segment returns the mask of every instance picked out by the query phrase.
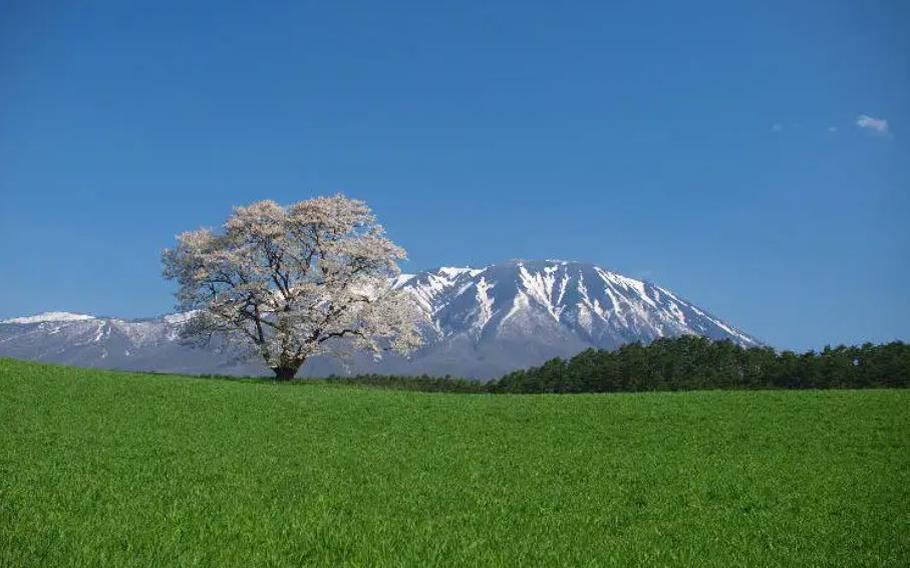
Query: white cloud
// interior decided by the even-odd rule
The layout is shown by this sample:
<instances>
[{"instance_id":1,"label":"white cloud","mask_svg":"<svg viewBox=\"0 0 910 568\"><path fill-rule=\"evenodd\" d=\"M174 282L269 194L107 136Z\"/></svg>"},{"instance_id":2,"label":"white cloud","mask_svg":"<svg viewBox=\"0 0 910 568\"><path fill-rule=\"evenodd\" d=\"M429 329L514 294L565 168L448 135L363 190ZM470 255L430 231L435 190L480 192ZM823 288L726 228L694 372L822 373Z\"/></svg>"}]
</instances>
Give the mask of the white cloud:
<instances>
[{"instance_id":1,"label":"white cloud","mask_svg":"<svg viewBox=\"0 0 910 568\"><path fill-rule=\"evenodd\" d=\"M887 134L889 131L889 126L887 120L873 117L861 113L857 118L855 123L858 127L871 130L880 134Z\"/></svg>"},{"instance_id":2,"label":"white cloud","mask_svg":"<svg viewBox=\"0 0 910 568\"><path fill-rule=\"evenodd\" d=\"M771 128L772 132L778 132L782 131L784 127L783 124L779 123L775 123Z\"/></svg>"},{"instance_id":3,"label":"white cloud","mask_svg":"<svg viewBox=\"0 0 910 568\"><path fill-rule=\"evenodd\" d=\"M836 133L838 130L839 129L835 126L829 126L827 130L831 133Z\"/></svg>"}]
</instances>

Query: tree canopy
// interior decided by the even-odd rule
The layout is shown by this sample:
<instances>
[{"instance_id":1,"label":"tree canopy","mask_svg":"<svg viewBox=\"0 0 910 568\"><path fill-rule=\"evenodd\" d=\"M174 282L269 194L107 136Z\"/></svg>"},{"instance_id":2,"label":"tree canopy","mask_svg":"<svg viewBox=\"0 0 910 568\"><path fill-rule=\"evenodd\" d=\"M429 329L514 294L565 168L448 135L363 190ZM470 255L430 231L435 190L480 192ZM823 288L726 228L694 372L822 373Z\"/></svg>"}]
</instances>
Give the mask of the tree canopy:
<instances>
[{"instance_id":1,"label":"tree canopy","mask_svg":"<svg viewBox=\"0 0 910 568\"><path fill-rule=\"evenodd\" d=\"M186 338L207 340L216 335L225 338L242 356L261 357L280 379L291 379L308 357L328 353L346 356L352 349L409 351L421 343L416 323L420 315L407 293L392 289L391 280L400 273L397 262L407 257L405 251L386 237L384 230L364 202L337 195L306 200L284 207L272 201L260 201L244 207L236 207L219 232L204 228L179 234L176 247L163 252L164 276L177 282L179 307L194 314L183 330Z\"/></svg>"},{"instance_id":2,"label":"tree canopy","mask_svg":"<svg viewBox=\"0 0 910 568\"><path fill-rule=\"evenodd\" d=\"M513 372L490 384L489 389L494 392L551 392L555 393L719 389L910 387L910 346L901 342L873 345L827 347L820 352L811 351L800 354L789 351L778 352L769 347L744 348L729 341L715 341L695 336L683 336L676 338L664 338L645 345L633 343L612 351L587 350L567 360L555 358L537 367Z\"/></svg>"}]
</instances>

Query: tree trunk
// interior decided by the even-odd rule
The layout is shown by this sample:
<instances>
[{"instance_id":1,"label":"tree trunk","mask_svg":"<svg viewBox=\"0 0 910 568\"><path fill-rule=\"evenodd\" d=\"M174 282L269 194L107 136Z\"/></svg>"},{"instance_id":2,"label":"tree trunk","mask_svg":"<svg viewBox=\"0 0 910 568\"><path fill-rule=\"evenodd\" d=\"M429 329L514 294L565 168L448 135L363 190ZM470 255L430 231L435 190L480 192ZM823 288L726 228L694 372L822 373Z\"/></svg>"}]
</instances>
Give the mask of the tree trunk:
<instances>
[{"instance_id":1,"label":"tree trunk","mask_svg":"<svg viewBox=\"0 0 910 568\"><path fill-rule=\"evenodd\" d=\"M281 381L285 381L293 379L301 365L299 364L287 364L271 368L275 374L275 379Z\"/></svg>"}]
</instances>

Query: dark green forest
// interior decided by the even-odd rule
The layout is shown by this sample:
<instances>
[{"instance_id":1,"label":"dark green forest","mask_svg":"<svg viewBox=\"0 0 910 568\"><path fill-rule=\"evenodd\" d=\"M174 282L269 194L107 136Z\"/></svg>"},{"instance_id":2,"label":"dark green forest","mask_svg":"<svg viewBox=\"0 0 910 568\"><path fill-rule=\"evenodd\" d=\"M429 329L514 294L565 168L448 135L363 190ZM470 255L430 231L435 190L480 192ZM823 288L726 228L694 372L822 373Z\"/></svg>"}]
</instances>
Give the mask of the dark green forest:
<instances>
[{"instance_id":1,"label":"dark green forest","mask_svg":"<svg viewBox=\"0 0 910 568\"><path fill-rule=\"evenodd\" d=\"M798 354L791 351L778 352L769 347L745 349L729 341L711 341L702 337L685 336L677 338L657 340L648 345L630 344L613 351L587 350L567 360L553 359L538 367L509 373L488 387L493 391L522 393L545 392L567 393L576 392L624 392L670 390L724 389L802 389L900 387L910 386L910 346L899 342L878 345L866 344L856 347L841 346Z\"/></svg>"},{"instance_id":2,"label":"dark green forest","mask_svg":"<svg viewBox=\"0 0 910 568\"><path fill-rule=\"evenodd\" d=\"M830 347L821 350L802 353L775 350L769 347L743 348L729 341L714 341L694 336L659 339L647 345L633 343L612 351L589 349L566 360L557 357L540 366L512 372L490 383L450 378L368 375L328 378L330 382L385 388L434 392L494 393L568 393L662 391L720 389L756 389L907 388L910 384L910 346L901 342Z\"/></svg>"}]
</instances>

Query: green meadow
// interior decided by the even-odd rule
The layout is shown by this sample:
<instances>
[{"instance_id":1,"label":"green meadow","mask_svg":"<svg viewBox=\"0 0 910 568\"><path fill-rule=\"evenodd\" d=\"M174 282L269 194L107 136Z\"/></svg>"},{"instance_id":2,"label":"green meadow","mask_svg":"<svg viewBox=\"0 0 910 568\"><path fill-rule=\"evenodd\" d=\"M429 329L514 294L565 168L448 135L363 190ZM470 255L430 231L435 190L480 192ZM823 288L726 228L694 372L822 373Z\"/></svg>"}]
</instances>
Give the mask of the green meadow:
<instances>
[{"instance_id":1,"label":"green meadow","mask_svg":"<svg viewBox=\"0 0 910 568\"><path fill-rule=\"evenodd\" d=\"M910 390L748 391L582 395L507 395L404 392L313 382L283 384L85 370L0 359L0 566L79 566L520 565L631 566L910 566Z\"/></svg>"}]
</instances>

